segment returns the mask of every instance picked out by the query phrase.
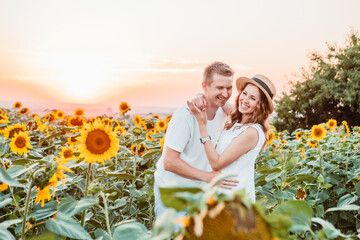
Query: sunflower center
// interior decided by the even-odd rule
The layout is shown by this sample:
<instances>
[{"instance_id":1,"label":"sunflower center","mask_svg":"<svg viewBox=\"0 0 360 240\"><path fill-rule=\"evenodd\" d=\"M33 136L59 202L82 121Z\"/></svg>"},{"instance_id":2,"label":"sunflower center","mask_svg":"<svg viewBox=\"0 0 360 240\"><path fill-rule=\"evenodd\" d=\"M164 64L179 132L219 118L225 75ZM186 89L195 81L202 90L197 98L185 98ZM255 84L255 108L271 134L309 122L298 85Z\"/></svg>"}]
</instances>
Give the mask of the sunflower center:
<instances>
[{"instance_id":1,"label":"sunflower center","mask_svg":"<svg viewBox=\"0 0 360 240\"><path fill-rule=\"evenodd\" d=\"M25 138L20 136L21 137L17 137L16 141L15 139L15 144L17 148L24 148L26 146L26 142Z\"/></svg>"},{"instance_id":2,"label":"sunflower center","mask_svg":"<svg viewBox=\"0 0 360 240\"><path fill-rule=\"evenodd\" d=\"M71 150L66 150L64 153L64 157L67 158L74 156L73 155Z\"/></svg>"},{"instance_id":3,"label":"sunflower center","mask_svg":"<svg viewBox=\"0 0 360 240\"><path fill-rule=\"evenodd\" d=\"M11 130L9 134L9 138L15 137L13 136L21 131L23 130L20 128L15 128Z\"/></svg>"},{"instance_id":4,"label":"sunflower center","mask_svg":"<svg viewBox=\"0 0 360 240\"><path fill-rule=\"evenodd\" d=\"M107 151L110 147L111 141L107 133L102 130L98 129L88 133L88 136L86 140L86 146L89 151L93 154L102 154Z\"/></svg>"},{"instance_id":5,"label":"sunflower center","mask_svg":"<svg viewBox=\"0 0 360 240\"><path fill-rule=\"evenodd\" d=\"M322 134L322 130L321 129L317 129L315 132L316 137L317 136L321 136Z\"/></svg>"},{"instance_id":6,"label":"sunflower center","mask_svg":"<svg viewBox=\"0 0 360 240\"><path fill-rule=\"evenodd\" d=\"M82 126L83 124L83 122L77 118L75 118L71 120L71 124L75 126Z\"/></svg>"}]
</instances>

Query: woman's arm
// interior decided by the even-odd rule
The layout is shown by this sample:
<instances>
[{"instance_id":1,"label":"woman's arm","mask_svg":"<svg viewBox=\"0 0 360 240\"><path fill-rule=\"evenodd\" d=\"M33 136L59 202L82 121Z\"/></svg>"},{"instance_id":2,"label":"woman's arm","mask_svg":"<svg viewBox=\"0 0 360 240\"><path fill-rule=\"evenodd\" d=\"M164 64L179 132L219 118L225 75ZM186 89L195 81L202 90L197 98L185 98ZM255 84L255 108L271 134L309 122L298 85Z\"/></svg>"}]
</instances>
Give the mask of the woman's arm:
<instances>
[{"instance_id":1,"label":"woman's arm","mask_svg":"<svg viewBox=\"0 0 360 240\"><path fill-rule=\"evenodd\" d=\"M235 137L226 149L219 155L210 141L206 141L204 144L205 151L208 159L211 166L214 171L218 171L227 166L236 160L241 156L249 151L255 147L258 141L258 134L256 128L249 127L243 132L236 137ZM200 133L202 138L209 137L206 125L207 121L205 109L202 110L198 109L192 102L188 102L189 110L196 118L198 122Z\"/></svg>"}]
</instances>

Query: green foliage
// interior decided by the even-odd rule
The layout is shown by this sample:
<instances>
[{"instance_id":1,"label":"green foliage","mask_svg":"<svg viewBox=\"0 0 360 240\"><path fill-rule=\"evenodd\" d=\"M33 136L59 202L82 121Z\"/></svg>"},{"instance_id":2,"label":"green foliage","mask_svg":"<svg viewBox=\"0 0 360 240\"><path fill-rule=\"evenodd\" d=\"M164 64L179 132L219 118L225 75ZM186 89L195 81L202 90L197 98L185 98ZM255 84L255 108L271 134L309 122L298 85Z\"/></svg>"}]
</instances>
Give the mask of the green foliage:
<instances>
[{"instance_id":1,"label":"green foliage","mask_svg":"<svg viewBox=\"0 0 360 240\"><path fill-rule=\"evenodd\" d=\"M276 101L276 116L273 123L277 129L293 131L297 128L309 128L313 125L319 122L324 122L331 118L335 119L339 122L346 120L351 127L360 124L360 39L357 33L351 33L347 40L347 45L343 48L328 45L328 52L322 55L319 53L312 53L310 60L311 67L307 70L303 69L300 78L292 87L289 93L285 93L280 100Z\"/></svg>"}]
</instances>

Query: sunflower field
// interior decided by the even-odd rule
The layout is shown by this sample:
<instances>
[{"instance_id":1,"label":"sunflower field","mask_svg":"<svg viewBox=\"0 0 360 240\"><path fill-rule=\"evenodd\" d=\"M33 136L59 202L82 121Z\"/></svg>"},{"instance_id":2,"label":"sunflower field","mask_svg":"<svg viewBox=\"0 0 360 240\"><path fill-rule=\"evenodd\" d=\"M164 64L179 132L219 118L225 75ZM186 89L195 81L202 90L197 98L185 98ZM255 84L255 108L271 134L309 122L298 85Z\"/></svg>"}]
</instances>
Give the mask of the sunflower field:
<instances>
[{"instance_id":1,"label":"sunflower field","mask_svg":"<svg viewBox=\"0 0 360 240\"><path fill-rule=\"evenodd\" d=\"M11 109L0 109L0 239L176 239L218 239L219 235L233 239L358 239L360 227L360 153L359 126L350 130L345 121L340 124L333 119L307 129L298 129L292 133L279 132L272 128L269 134L270 138L265 152L261 153L256 162L256 183L257 203L251 203L242 191L230 197L216 193L216 183L227 176L221 176L205 189L199 189L189 186L175 186L161 189L164 204L177 210L188 209L188 216L174 219L175 210L171 209L155 222L153 189L155 164L161 155L166 129L171 116L161 119L158 115L138 116L129 116L130 107L125 101L120 104L118 114L111 117L104 115L93 118L85 118L83 109L76 109L73 115L66 115L62 110L50 110L43 117L22 106L22 102L16 102Z\"/></svg>"}]
</instances>

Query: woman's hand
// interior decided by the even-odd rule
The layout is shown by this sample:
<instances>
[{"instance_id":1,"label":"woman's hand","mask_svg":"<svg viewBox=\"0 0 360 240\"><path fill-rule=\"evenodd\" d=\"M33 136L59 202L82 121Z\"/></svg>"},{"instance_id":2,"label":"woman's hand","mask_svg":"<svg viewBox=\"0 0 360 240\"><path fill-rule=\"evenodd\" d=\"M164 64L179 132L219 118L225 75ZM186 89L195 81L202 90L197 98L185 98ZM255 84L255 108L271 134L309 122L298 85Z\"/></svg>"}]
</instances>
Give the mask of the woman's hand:
<instances>
[{"instance_id":1,"label":"woman's hand","mask_svg":"<svg viewBox=\"0 0 360 240\"><path fill-rule=\"evenodd\" d=\"M192 103L201 110L202 110L207 107L207 103L205 98L204 95L205 94L199 93L197 94L196 94L194 98L191 101Z\"/></svg>"},{"instance_id":2,"label":"woman's hand","mask_svg":"<svg viewBox=\"0 0 360 240\"><path fill-rule=\"evenodd\" d=\"M207 121L206 108L204 108L200 110L193 102L189 101L187 101L188 108L189 112L195 116L200 126L202 124L206 125Z\"/></svg>"}]
</instances>

